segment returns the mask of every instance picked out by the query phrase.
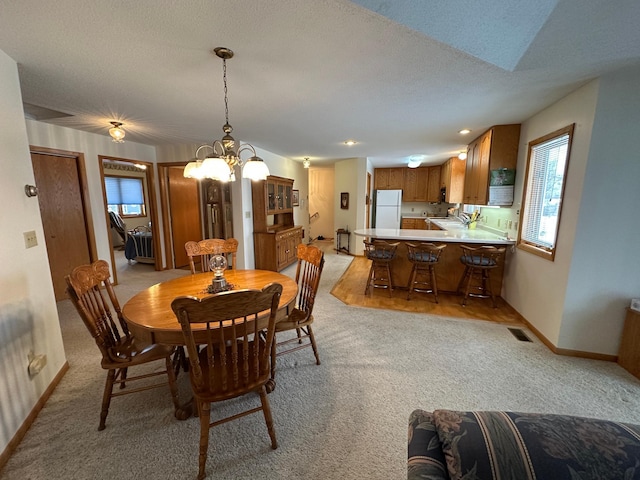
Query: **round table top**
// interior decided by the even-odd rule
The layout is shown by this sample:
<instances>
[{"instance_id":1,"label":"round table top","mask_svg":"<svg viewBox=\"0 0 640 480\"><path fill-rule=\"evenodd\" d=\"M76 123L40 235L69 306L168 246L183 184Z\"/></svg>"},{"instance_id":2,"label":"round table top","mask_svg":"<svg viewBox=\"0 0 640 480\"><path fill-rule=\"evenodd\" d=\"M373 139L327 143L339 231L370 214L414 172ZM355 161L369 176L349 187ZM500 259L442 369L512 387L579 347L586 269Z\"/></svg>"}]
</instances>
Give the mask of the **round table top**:
<instances>
[{"instance_id":1,"label":"round table top","mask_svg":"<svg viewBox=\"0 0 640 480\"><path fill-rule=\"evenodd\" d=\"M171 307L171 303L177 296L191 296L202 298L209 295L206 288L211 284L213 273L208 272L188 275L154 285L140 292L130 299L123 307L122 311L132 333L141 340L145 340L151 343L160 343L172 345L184 345L184 341L181 327ZM269 283L279 283L284 287L278 309L279 313L295 301L298 289L295 280L285 275L276 272L263 270L226 270L225 275L227 282L233 285L234 289L261 289Z\"/></svg>"}]
</instances>

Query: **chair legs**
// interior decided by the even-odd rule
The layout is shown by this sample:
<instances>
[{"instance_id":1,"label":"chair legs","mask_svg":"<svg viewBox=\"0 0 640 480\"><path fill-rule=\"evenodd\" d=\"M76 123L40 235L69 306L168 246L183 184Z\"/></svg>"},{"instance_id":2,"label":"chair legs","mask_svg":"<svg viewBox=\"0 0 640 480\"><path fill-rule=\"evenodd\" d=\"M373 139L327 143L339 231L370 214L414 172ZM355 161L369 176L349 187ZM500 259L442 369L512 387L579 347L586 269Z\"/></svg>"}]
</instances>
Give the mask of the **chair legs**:
<instances>
[{"instance_id":1,"label":"chair legs","mask_svg":"<svg viewBox=\"0 0 640 480\"><path fill-rule=\"evenodd\" d=\"M271 380L266 384L266 389L269 394L275 387L276 358L281 355L292 352L311 346L316 360L316 365L320 365L321 363L315 337L311 324L307 325L296 329L296 337L279 342L277 342L277 334L272 344L271 351ZM278 353L276 347L295 342L300 345ZM304 342L305 337L309 338L309 342Z\"/></svg>"},{"instance_id":2,"label":"chair legs","mask_svg":"<svg viewBox=\"0 0 640 480\"><path fill-rule=\"evenodd\" d=\"M461 305L466 307L466 301L469 296L478 296L486 298L491 297L493 308L497 308L497 305L491 284L490 269L486 268L475 268L471 266L465 266L465 269L458 285L458 293L464 288L464 296ZM481 293L475 295L469 292L471 291L474 275L479 278L479 285L473 288L480 289Z\"/></svg>"},{"instance_id":3,"label":"chair legs","mask_svg":"<svg viewBox=\"0 0 640 480\"><path fill-rule=\"evenodd\" d=\"M200 400L196 400L200 425L199 457L198 458L198 480L204 480L206 476L206 463L208 454L210 427L218 425L262 410L270 439L272 449L277 449L278 445L276 437L273 419L265 386L261 386L257 393L260 395L261 406L217 421L211 422L211 403Z\"/></svg>"},{"instance_id":4,"label":"chair legs","mask_svg":"<svg viewBox=\"0 0 640 480\"><path fill-rule=\"evenodd\" d=\"M391 298L393 289L390 265L388 261L386 261L382 264L378 264L374 261L372 261L367 282L364 293L365 295L369 294L370 288L387 288ZM386 284L382 284L383 281Z\"/></svg>"},{"instance_id":5,"label":"chair legs","mask_svg":"<svg viewBox=\"0 0 640 480\"><path fill-rule=\"evenodd\" d=\"M167 356L165 359L165 370L149 374L140 375L127 378L128 368L116 368L108 370L104 389L98 431L104 430L106 426L106 419L108 415L111 399L115 397L150 389L157 388L168 384L174 407L176 418L182 419L179 413L181 409L179 401L178 390L175 373L173 367L171 357ZM142 379L162 375L167 374L167 381L140 387L121 392L114 393L113 388L117 382L120 386L120 390L125 389L127 381L131 382Z\"/></svg>"},{"instance_id":6,"label":"chair legs","mask_svg":"<svg viewBox=\"0 0 640 480\"><path fill-rule=\"evenodd\" d=\"M428 293L433 293L435 298L435 303L438 303L438 294L436 277L435 272L435 264L419 265L414 262L409 279L407 299L409 301L414 291L420 291ZM427 276L428 280L418 281L416 280L419 275ZM422 285L429 288L424 289L422 288L416 288L416 285Z\"/></svg>"}]
</instances>

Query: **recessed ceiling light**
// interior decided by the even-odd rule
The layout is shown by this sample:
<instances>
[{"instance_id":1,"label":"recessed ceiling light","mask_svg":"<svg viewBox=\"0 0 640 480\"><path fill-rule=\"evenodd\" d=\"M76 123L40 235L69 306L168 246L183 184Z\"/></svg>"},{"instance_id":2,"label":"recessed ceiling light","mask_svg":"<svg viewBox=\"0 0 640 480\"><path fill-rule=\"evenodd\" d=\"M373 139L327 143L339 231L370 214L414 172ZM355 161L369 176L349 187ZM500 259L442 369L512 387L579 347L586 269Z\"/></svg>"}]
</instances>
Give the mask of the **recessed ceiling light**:
<instances>
[{"instance_id":1,"label":"recessed ceiling light","mask_svg":"<svg viewBox=\"0 0 640 480\"><path fill-rule=\"evenodd\" d=\"M354 140L347 140L343 143L348 146L352 146L358 143Z\"/></svg>"},{"instance_id":2,"label":"recessed ceiling light","mask_svg":"<svg viewBox=\"0 0 640 480\"><path fill-rule=\"evenodd\" d=\"M465 135L471 132L471 130L469 129L463 129L459 131L460 134Z\"/></svg>"}]
</instances>

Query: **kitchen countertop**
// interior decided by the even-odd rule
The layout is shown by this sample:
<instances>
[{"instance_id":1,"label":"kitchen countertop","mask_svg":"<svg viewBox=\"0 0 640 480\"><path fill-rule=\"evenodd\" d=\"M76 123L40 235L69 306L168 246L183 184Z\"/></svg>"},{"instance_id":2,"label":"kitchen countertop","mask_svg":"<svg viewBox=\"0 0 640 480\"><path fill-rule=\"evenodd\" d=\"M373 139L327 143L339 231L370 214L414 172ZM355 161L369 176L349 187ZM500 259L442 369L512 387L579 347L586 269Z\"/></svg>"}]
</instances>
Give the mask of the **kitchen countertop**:
<instances>
[{"instance_id":1,"label":"kitchen countertop","mask_svg":"<svg viewBox=\"0 0 640 480\"><path fill-rule=\"evenodd\" d=\"M507 232L500 231L479 225L476 229L468 229L455 219L450 217L425 217L444 230L393 229L380 229L376 228L362 229L358 229L353 232L356 236L370 237L390 240L413 241L440 242L465 243L487 243L494 244L511 245L515 244L515 239L507 237Z\"/></svg>"}]
</instances>

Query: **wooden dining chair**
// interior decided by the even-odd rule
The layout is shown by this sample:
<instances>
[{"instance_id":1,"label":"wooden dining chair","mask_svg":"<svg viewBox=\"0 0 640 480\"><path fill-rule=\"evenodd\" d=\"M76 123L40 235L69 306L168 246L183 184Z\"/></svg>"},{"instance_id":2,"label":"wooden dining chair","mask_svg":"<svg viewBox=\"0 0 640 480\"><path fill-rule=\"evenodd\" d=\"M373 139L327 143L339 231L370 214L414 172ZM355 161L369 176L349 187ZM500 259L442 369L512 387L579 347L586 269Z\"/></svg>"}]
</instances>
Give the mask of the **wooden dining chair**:
<instances>
[{"instance_id":1,"label":"wooden dining chair","mask_svg":"<svg viewBox=\"0 0 640 480\"><path fill-rule=\"evenodd\" d=\"M196 265L196 261L200 256L200 270L204 273L209 271L209 261L212 256L217 255L223 255L227 258L228 268L237 269L236 261L236 257L238 246L238 241L232 237L228 239L207 239L196 242L194 241L189 241L185 243L185 248L189 261L192 275L197 272Z\"/></svg>"},{"instance_id":2,"label":"wooden dining chair","mask_svg":"<svg viewBox=\"0 0 640 480\"><path fill-rule=\"evenodd\" d=\"M199 467L198 480L205 478L205 466L207 457L210 426L218 425L259 411L263 412L273 449L277 449L277 444L270 407L265 386L270 377L270 350L274 338L276 315L283 285L272 283L259 290L241 290L224 292L199 299L192 297L179 297L173 300L171 306L182 328L190 363L190 379L200 420ZM262 405L213 422L210 419L210 404L242 396L257 391ZM197 341L191 328L192 323L206 325L206 333ZM268 320L258 321L259 313L269 311ZM204 341L204 349L199 347Z\"/></svg>"},{"instance_id":3,"label":"wooden dining chair","mask_svg":"<svg viewBox=\"0 0 640 480\"><path fill-rule=\"evenodd\" d=\"M112 398L168 385L177 415L180 410L175 376L171 362L171 356L174 352L174 347L158 344L146 344L138 340L130 333L110 280L109 265L103 259L90 264L78 266L65 278L69 297L96 343L102 355L101 365L107 372L98 430L103 430ZM164 369L131 377L127 375L129 368L147 364L156 361L164 361ZM167 382L149 382L149 378L163 375L167 376ZM140 387L124 390L127 382L137 382L147 380L139 383ZM119 384L120 391L114 392L114 384Z\"/></svg>"},{"instance_id":4,"label":"wooden dining chair","mask_svg":"<svg viewBox=\"0 0 640 480\"><path fill-rule=\"evenodd\" d=\"M275 379L276 357L309 347L313 350L317 365L321 364L312 325L314 318L312 313L324 263L324 253L318 248L312 245L298 244L297 249L297 256L298 260L295 279L298 286L298 292L295 305L288 313L286 317L278 321L275 328L276 338L273 342L271 364L273 381L266 386L270 392L275 386ZM283 340L281 339L283 332L296 330L296 337ZM287 346L295 343L295 346Z\"/></svg>"}]
</instances>

